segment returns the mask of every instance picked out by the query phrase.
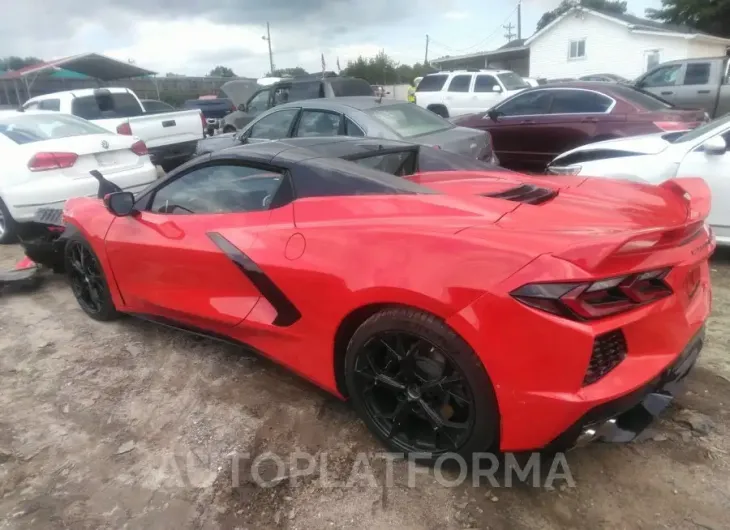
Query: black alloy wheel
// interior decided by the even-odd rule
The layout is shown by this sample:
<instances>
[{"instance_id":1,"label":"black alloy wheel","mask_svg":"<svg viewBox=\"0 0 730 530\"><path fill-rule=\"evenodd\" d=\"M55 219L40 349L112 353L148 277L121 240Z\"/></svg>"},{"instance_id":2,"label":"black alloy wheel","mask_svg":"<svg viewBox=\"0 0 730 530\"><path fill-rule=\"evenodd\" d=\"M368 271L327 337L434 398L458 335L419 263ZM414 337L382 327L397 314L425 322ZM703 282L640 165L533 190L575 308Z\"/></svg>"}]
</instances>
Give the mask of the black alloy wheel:
<instances>
[{"instance_id":1,"label":"black alloy wheel","mask_svg":"<svg viewBox=\"0 0 730 530\"><path fill-rule=\"evenodd\" d=\"M446 453L458 453L464 456L492 448L498 431L498 412L491 384L481 363L465 343L441 321L430 315L414 310L399 308L378 313L363 324L350 342L346 360L346 376L350 397L372 431L393 450L406 453L428 453L432 459ZM410 322L398 325L401 318L409 318Z\"/></svg>"},{"instance_id":2,"label":"black alloy wheel","mask_svg":"<svg viewBox=\"0 0 730 530\"><path fill-rule=\"evenodd\" d=\"M84 312L94 319L103 321L111 320L119 315L115 308L100 264L93 251L86 241L79 237L73 237L67 242L65 250L65 267L75 298Z\"/></svg>"}]
</instances>

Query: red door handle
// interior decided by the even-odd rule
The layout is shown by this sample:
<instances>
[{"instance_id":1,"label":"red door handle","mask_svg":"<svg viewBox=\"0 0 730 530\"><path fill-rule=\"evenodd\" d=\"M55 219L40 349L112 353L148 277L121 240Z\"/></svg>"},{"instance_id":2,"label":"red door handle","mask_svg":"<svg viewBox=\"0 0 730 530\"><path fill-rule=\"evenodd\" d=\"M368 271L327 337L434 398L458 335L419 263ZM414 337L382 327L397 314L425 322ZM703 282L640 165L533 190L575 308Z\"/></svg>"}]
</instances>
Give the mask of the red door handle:
<instances>
[{"instance_id":1,"label":"red door handle","mask_svg":"<svg viewBox=\"0 0 730 530\"><path fill-rule=\"evenodd\" d=\"M521 121L521 124L534 124L536 123L535 120L525 120Z\"/></svg>"},{"instance_id":2,"label":"red door handle","mask_svg":"<svg viewBox=\"0 0 730 530\"><path fill-rule=\"evenodd\" d=\"M598 118L594 117L587 117L582 120L584 122L589 122L594 123L598 122Z\"/></svg>"}]
</instances>

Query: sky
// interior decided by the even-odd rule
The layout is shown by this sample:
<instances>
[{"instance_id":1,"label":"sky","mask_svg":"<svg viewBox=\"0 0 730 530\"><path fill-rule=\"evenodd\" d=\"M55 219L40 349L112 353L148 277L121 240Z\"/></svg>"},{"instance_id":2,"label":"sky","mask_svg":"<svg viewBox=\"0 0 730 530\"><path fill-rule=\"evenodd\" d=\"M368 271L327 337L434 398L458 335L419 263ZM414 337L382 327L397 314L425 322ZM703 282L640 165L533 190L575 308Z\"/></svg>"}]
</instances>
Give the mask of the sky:
<instances>
[{"instance_id":1,"label":"sky","mask_svg":"<svg viewBox=\"0 0 730 530\"><path fill-rule=\"evenodd\" d=\"M0 51L2 55L35 56L47 60L85 52L101 53L164 74L206 75L216 65L228 66L239 76L260 77L270 70L265 25L270 24L275 69L300 66L311 72L321 71L321 54L325 55L326 69L335 70L338 57L342 68L360 55L372 56L382 49L399 63L411 64L424 61L426 34L430 36L429 58L470 53L499 47L506 42L504 24L512 23L516 34L516 0L23 0L19 2L0 0ZM522 0L522 36L529 37L542 13L555 7L561 0ZM628 12L642 17L647 7L660 7L661 0L628 0Z\"/></svg>"}]
</instances>

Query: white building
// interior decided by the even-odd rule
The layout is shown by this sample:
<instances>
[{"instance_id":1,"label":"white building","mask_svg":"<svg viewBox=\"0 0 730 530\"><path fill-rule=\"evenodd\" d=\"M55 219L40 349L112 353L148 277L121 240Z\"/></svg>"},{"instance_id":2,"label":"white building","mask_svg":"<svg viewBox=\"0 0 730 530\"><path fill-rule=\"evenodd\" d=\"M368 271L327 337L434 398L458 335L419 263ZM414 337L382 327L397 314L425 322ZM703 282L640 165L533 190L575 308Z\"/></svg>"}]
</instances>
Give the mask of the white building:
<instances>
[{"instance_id":1,"label":"white building","mask_svg":"<svg viewBox=\"0 0 730 530\"><path fill-rule=\"evenodd\" d=\"M725 56L730 40L704 34L687 27L666 24L629 15L612 13L579 7L575 7L525 40L515 40L495 50L456 56L448 56L433 60L432 64L442 69L477 68L497 68L510 69L523 76L552 79L575 78L587 75L606 73L617 74L632 81L655 65L663 62L680 59Z\"/></svg>"},{"instance_id":2,"label":"white building","mask_svg":"<svg viewBox=\"0 0 730 530\"><path fill-rule=\"evenodd\" d=\"M664 24L629 15L615 14L576 7L555 20L526 40L525 44L529 49L529 76L539 78L575 78L591 74L612 73L632 80L659 63L672 60L718 56L725 56L730 39L710 36L685 27Z\"/></svg>"}]
</instances>

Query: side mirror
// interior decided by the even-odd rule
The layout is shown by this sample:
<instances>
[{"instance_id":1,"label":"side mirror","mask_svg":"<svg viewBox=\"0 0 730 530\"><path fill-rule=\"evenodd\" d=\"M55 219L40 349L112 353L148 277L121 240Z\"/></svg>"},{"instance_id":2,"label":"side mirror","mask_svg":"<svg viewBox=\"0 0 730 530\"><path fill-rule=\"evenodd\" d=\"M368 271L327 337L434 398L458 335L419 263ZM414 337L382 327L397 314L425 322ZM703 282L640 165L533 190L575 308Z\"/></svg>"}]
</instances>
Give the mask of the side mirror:
<instances>
[{"instance_id":1,"label":"side mirror","mask_svg":"<svg viewBox=\"0 0 730 530\"><path fill-rule=\"evenodd\" d=\"M135 196L130 192L117 192L105 195L103 201L107 209L114 215L120 217L128 216L134 212Z\"/></svg>"},{"instance_id":2,"label":"side mirror","mask_svg":"<svg viewBox=\"0 0 730 530\"><path fill-rule=\"evenodd\" d=\"M702 145L703 151L708 155L718 155L725 154L727 150L727 146L725 141L722 136L715 136L705 141Z\"/></svg>"},{"instance_id":3,"label":"side mirror","mask_svg":"<svg viewBox=\"0 0 730 530\"><path fill-rule=\"evenodd\" d=\"M501 86L497 85L493 85L495 86L492 86L492 91L497 93L501 93L502 91L502 90Z\"/></svg>"},{"instance_id":4,"label":"side mirror","mask_svg":"<svg viewBox=\"0 0 730 530\"><path fill-rule=\"evenodd\" d=\"M240 104L237 106L237 110L242 112L246 112L247 111L247 107L246 104Z\"/></svg>"},{"instance_id":5,"label":"side mirror","mask_svg":"<svg viewBox=\"0 0 730 530\"><path fill-rule=\"evenodd\" d=\"M495 122L498 121L499 115L500 117L500 112L495 109L489 109L487 113L487 115L491 120Z\"/></svg>"}]
</instances>

